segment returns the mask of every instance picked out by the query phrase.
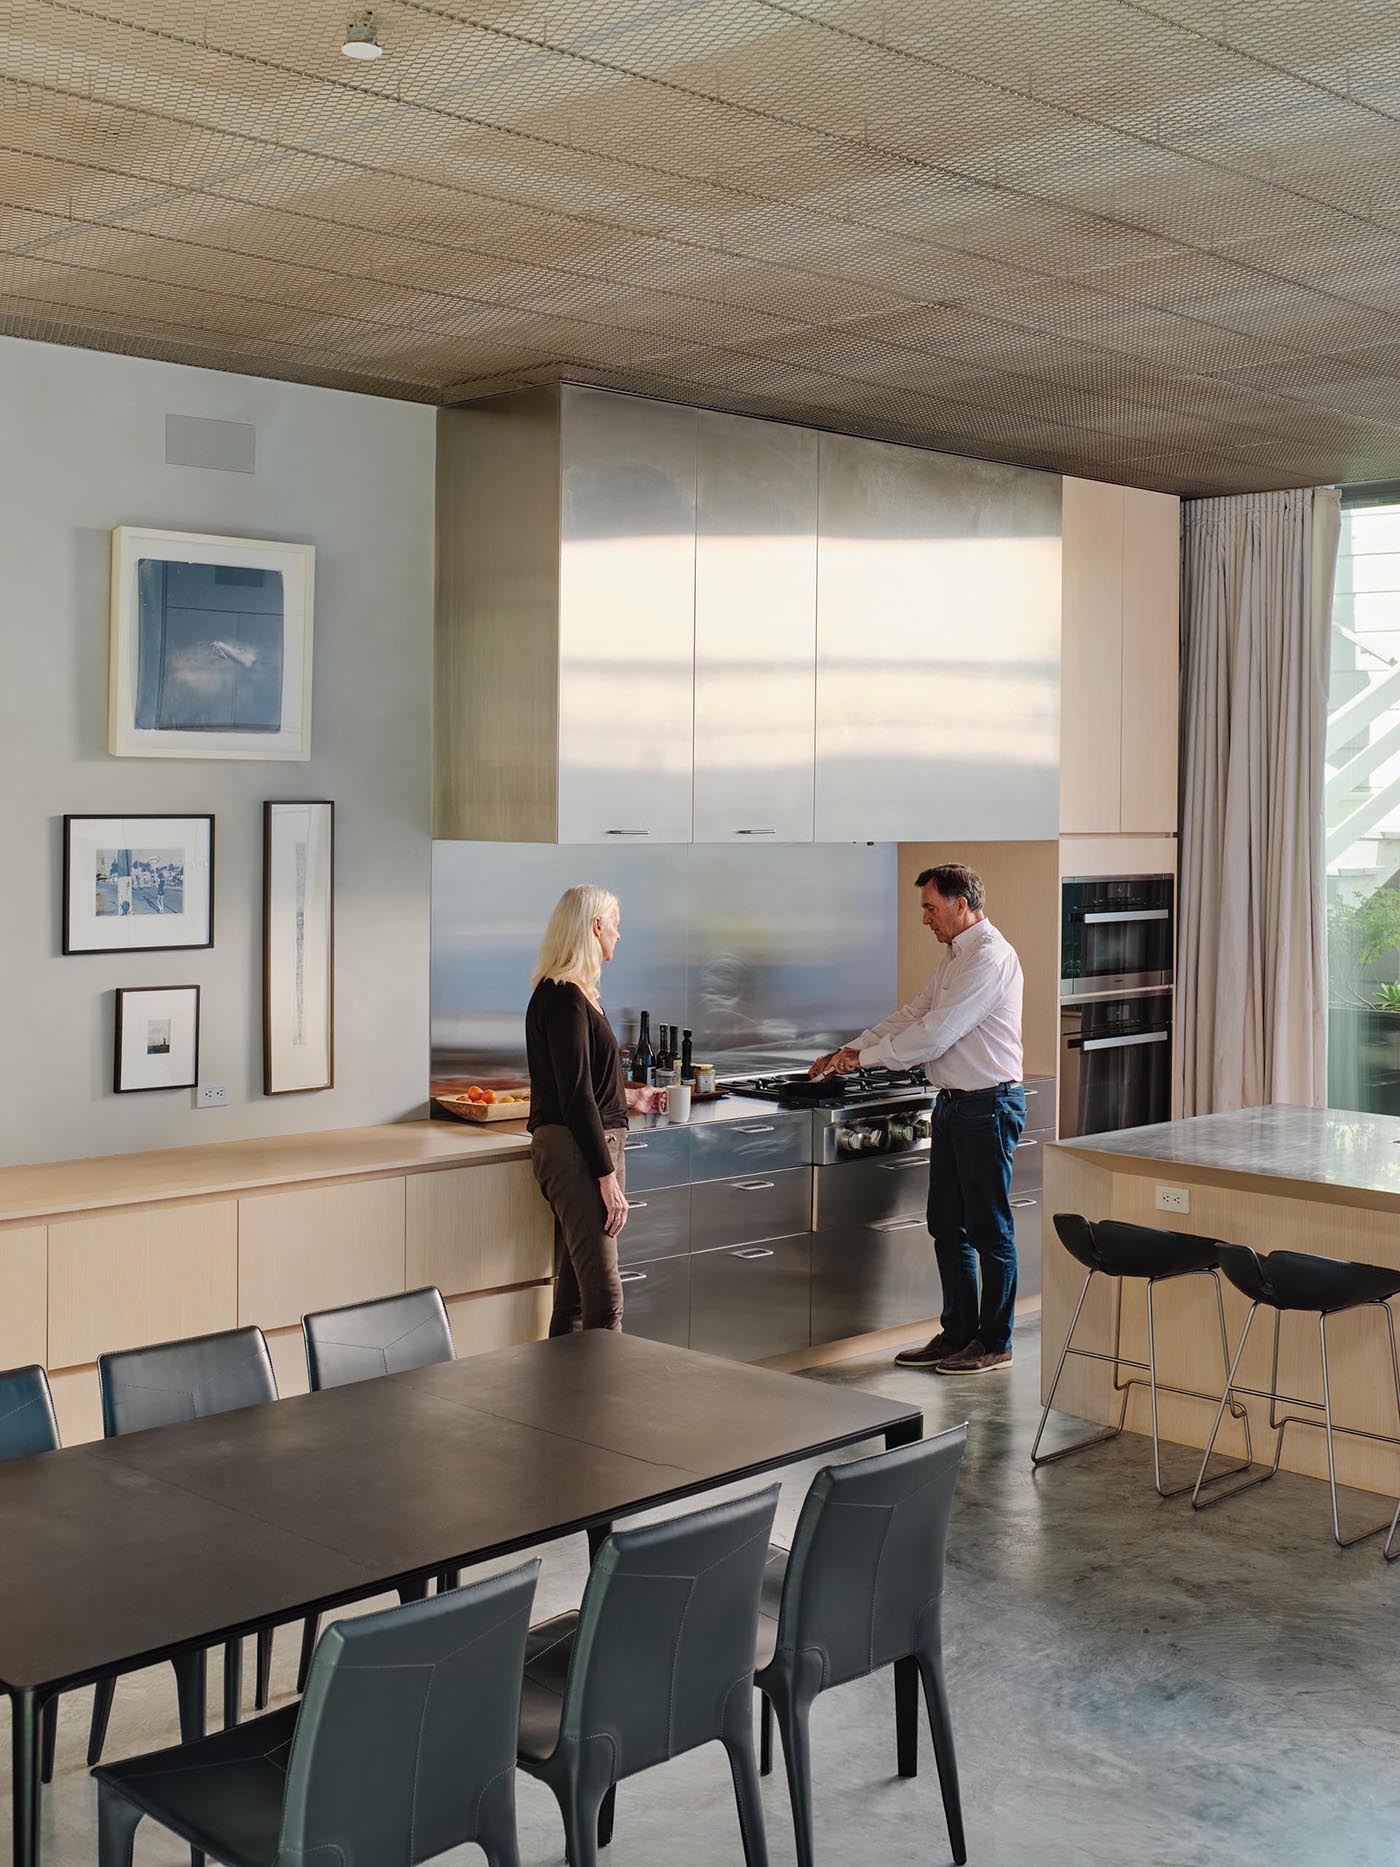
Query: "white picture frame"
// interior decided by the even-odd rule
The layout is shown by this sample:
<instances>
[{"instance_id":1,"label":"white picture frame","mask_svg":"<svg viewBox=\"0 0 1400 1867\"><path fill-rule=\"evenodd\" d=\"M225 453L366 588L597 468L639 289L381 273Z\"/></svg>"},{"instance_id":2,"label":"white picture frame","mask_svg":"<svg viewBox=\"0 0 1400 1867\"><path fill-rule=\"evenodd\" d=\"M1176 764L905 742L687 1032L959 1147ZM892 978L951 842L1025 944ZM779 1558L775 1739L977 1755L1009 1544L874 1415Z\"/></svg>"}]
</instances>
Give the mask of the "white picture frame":
<instances>
[{"instance_id":1,"label":"white picture frame","mask_svg":"<svg viewBox=\"0 0 1400 1867\"><path fill-rule=\"evenodd\" d=\"M109 659L109 753L120 757L304 761L310 758L315 549L307 545L120 526L112 532L111 607Z\"/></svg>"},{"instance_id":2,"label":"white picture frame","mask_svg":"<svg viewBox=\"0 0 1400 1867\"><path fill-rule=\"evenodd\" d=\"M270 1096L331 1088L334 1076L334 804L326 800L266 801L264 808L264 1094Z\"/></svg>"},{"instance_id":3,"label":"white picture frame","mask_svg":"<svg viewBox=\"0 0 1400 1867\"><path fill-rule=\"evenodd\" d=\"M115 995L114 1093L193 1088L198 1084L200 1011L200 987L196 985L165 987L118 988Z\"/></svg>"},{"instance_id":4,"label":"white picture frame","mask_svg":"<svg viewBox=\"0 0 1400 1867\"><path fill-rule=\"evenodd\" d=\"M62 954L71 955L206 948L214 945L214 816L139 814L119 815L66 815L63 820Z\"/></svg>"}]
</instances>

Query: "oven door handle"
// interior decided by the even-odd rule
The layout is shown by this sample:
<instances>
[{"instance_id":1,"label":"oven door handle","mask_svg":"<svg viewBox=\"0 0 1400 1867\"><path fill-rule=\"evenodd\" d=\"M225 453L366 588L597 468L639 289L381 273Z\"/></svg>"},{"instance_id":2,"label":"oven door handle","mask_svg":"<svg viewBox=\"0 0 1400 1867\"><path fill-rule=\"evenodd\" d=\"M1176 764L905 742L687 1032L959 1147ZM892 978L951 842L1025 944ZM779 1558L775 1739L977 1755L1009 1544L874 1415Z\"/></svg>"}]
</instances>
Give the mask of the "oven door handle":
<instances>
[{"instance_id":1,"label":"oven door handle","mask_svg":"<svg viewBox=\"0 0 1400 1867\"><path fill-rule=\"evenodd\" d=\"M1166 1029L1147 1033L1088 1039L1067 1039L1067 1047L1089 1052L1115 1048L1135 1047L1168 1042L1171 1034Z\"/></svg>"},{"instance_id":2,"label":"oven door handle","mask_svg":"<svg viewBox=\"0 0 1400 1867\"><path fill-rule=\"evenodd\" d=\"M1086 925L1105 925L1168 921L1170 917L1170 909L1159 908L1155 909L1112 911L1071 911L1070 921L1079 921Z\"/></svg>"},{"instance_id":3,"label":"oven door handle","mask_svg":"<svg viewBox=\"0 0 1400 1867\"><path fill-rule=\"evenodd\" d=\"M918 1227L926 1228L928 1222L924 1216L905 1218L899 1218L873 1222L869 1228L874 1231L887 1232Z\"/></svg>"}]
</instances>

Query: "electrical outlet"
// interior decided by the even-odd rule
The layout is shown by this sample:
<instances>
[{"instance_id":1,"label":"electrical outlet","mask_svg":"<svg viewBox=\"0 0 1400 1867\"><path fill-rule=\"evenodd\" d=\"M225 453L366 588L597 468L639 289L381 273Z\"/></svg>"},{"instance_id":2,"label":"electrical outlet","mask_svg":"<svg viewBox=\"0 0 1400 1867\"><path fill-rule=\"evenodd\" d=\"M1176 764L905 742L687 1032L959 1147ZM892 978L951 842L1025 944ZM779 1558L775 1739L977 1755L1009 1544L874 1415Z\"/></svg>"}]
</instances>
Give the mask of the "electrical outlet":
<instances>
[{"instance_id":1,"label":"electrical outlet","mask_svg":"<svg viewBox=\"0 0 1400 1867\"><path fill-rule=\"evenodd\" d=\"M229 1103L229 1093L227 1084L221 1083L199 1084L196 1090L195 1104L196 1108L228 1107Z\"/></svg>"},{"instance_id":2,"label":"electrical outlet","mask_svg":"<svg viewBox=\"0 0 1400 1867\"><path fill-rule=\"evenodd\" d=\"M1188 1188L1163 1186L1159 1185L1155 1190L1155 1204L1158 1211L1181 1214L1188 1214L1190 1210L1190 1192Z\"/></svg>"}]
</instances>

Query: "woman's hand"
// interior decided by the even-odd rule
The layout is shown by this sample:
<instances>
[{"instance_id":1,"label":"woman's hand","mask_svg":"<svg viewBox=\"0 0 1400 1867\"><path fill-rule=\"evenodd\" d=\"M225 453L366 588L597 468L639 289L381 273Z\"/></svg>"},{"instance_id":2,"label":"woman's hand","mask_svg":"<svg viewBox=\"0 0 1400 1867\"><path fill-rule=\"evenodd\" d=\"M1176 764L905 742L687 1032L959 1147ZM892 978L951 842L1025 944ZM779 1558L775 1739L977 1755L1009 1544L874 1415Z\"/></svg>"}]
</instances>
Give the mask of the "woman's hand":
<instances>
[{"instance_id":1,"label":"woman's hand","mask_svg":"<svg viewBox=\"0 0 1400 1867\"><path fill-rule=\"evenodd\" d=\"M610 1237L617 1237L627 1222L628 1210L627 1202L617 1175L615 1171L599 1179L599 1187L605 1210L605 1233Z\"/></svg>"},{"instance_id":2,"label":"woman's hand","mask_svg":"<svg viewBox=\"0 0 1400 1867\"><path fill-rule=\"evenodd\" d=\"M629 1112L639 1114L661 1113L666 1107L664 1088L629 1084L624 1086L625 1099Z\"/></svg>"}]
</instances>

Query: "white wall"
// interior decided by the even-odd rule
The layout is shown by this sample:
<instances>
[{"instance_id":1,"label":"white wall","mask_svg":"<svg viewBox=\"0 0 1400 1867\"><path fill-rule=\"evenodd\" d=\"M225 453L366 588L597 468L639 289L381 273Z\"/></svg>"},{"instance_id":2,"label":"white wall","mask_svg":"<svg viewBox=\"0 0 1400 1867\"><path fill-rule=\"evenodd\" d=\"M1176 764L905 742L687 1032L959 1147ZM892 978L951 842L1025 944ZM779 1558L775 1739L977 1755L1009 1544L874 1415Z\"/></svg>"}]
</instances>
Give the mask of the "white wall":
<instances>
[{"instance_id":1,"label":"white wall","mask_svg":"<svg viewBox=\"0 0 1400 1867\"><path fill-rule=\"evenodd\" d=\"M391 1120L423 1109L428 1059L434 481L434 411L424 407L0 337L0 1164L104 1154ZM308 542L317 548L312 760L303 764L114 759L106 753L109 531L120 523ZM261 823L264 798L327 797L336 801L336 1086L324 1092L267 1099L261 1095ZM216 927L211 951L60 957L61 825L63 813L212 812L216 815ZM202 1079L230 1085L227 1110L195 1110L193 1091L112 1094L114 987L190 983L202 985ZM166 465L167 412L256 425L254 474Z\"/></svg>"}]
</instances>

